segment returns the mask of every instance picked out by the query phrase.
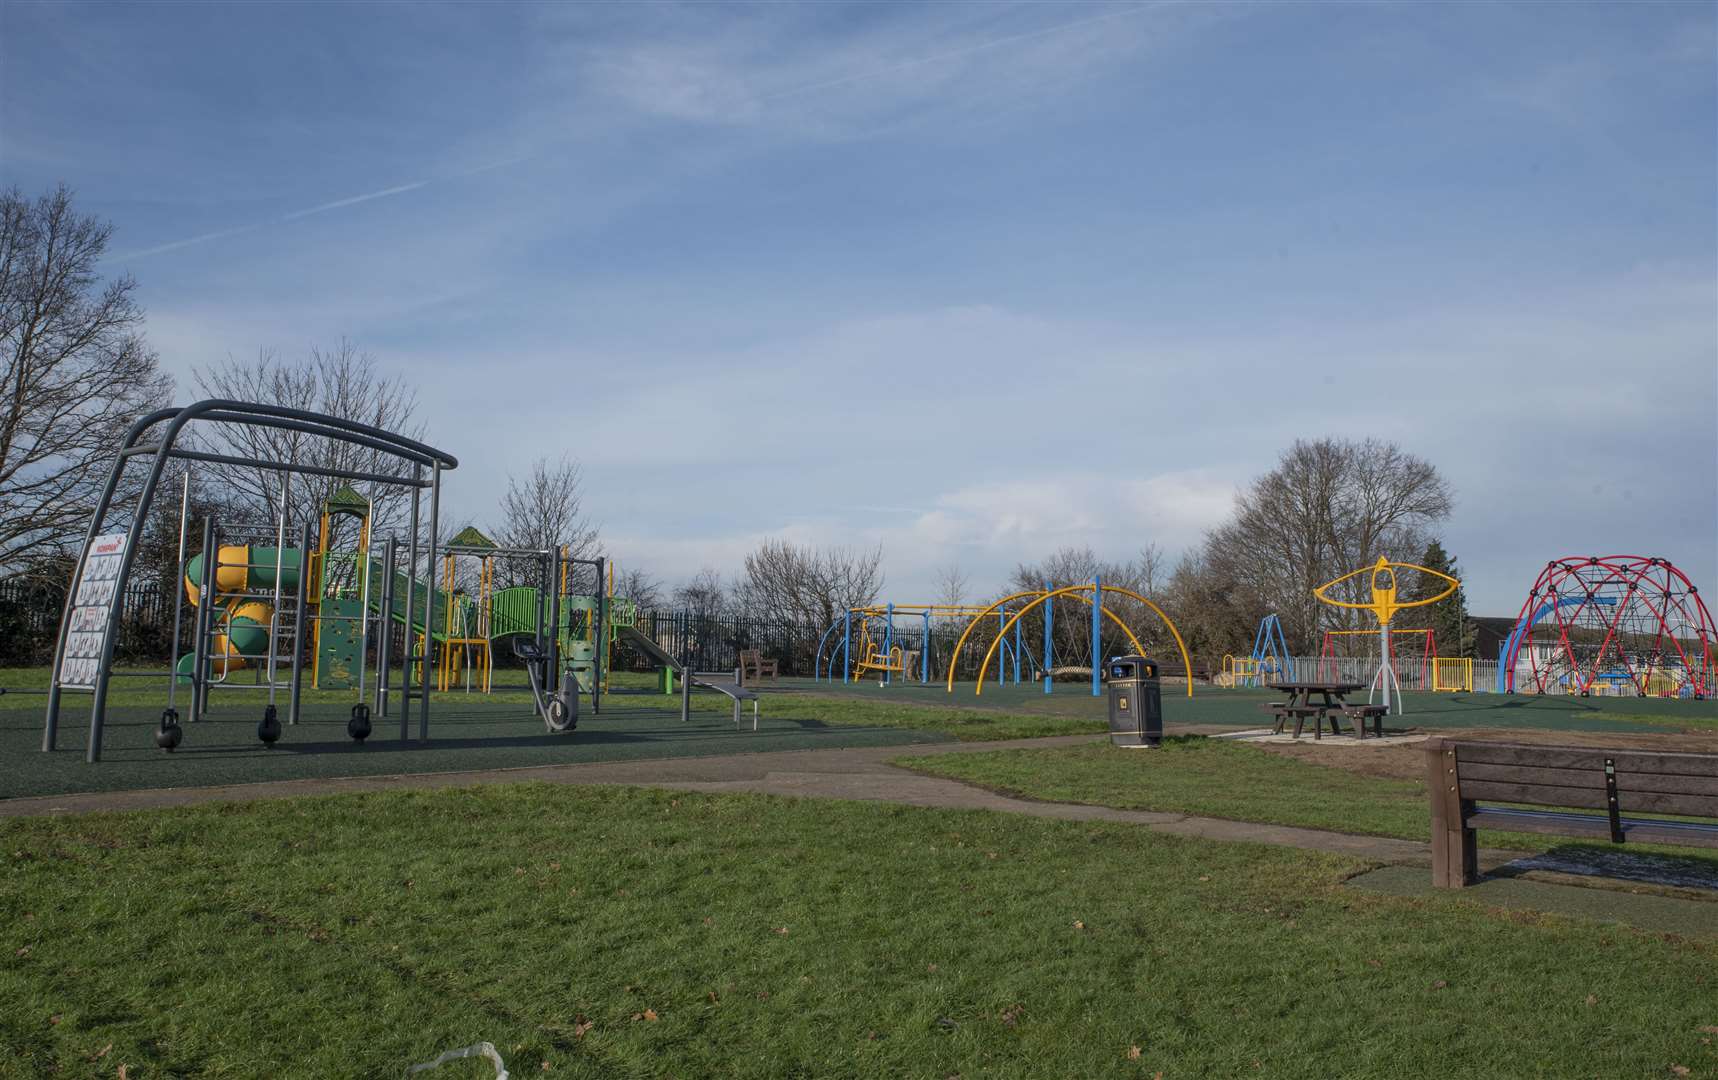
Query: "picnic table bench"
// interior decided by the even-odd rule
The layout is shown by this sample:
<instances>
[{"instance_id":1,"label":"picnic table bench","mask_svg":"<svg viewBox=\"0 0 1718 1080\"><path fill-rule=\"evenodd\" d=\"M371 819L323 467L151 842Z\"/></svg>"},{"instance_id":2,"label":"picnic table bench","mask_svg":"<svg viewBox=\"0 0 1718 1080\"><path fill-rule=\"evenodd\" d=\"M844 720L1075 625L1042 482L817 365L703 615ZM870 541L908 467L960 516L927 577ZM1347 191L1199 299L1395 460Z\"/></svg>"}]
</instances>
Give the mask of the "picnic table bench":
<instances>
[{"instance_id":1,"label":"picnic table bench","mask_svg":"<svg viewBox=\"0 0 1718 1080\"><path fill-rule=\"evenodd\" d=\"M1718 754L1627 750L1434 738L1425 743L1432 819L1433 886L1458 889L1478 879L1476 830L1486 828L1593 839L1718 847ZM1627 813L1674 815L1708 820L1692 821L1623 816Z\"/></svg>"},{"instance_id":2,"label":"picnic table bench","mask_svg":"<svg viewBox=\"0 0 1718 1080\"><path fill-rule=\"evenodd\" d=\"M1312 681L1283 681L1270 684L1270 688L1287 692L1287 700L1264 703L1259 706L1277 719L1272 734L1280 734L1291 719L1294 724L1293 736L1298 739L1301 735L1306 720L1313 719L1314 740L1322 738L1324 723L1329 720L1333 734L1341 734L1338 717L1346 718L1353 722L1356 735L1363 738L1365 734L1365 720L1372 719L1375 735L1381 735L1382 706L1348 704L1345 699L1347 694L1363 688L1359 683ZM1319 702L1312 699L1315 694L1320 696Z\"/></svg>"}]
</instances>

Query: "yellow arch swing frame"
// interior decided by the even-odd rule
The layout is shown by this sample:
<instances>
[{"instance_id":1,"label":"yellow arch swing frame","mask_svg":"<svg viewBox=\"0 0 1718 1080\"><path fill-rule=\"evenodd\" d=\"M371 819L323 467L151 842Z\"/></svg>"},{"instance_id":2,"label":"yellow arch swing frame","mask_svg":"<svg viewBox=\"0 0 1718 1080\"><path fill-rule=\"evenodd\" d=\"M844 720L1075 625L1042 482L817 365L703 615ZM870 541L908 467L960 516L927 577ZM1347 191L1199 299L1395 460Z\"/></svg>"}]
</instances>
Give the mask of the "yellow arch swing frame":
<instances>
[{"instance_id":1,"label":"yellow arch swing frame","mask_svg":"<svg viewBox=\"0 0 1718 1080\"><path fill-rule=\"evenodd\" d=\"M1005 596L983 609L973 617L955 644L952 655L958 656L965 641L981 622L1009 603L1026 598L1032 598L1003 623L980 665L975 696L981 695L988 667L1005 637L1024 615L1046 602L1061 597L1073 598L1091 607L1095 599L1082 593L1090 593L1099 587L1092 584L1082 584L1051 590L1029 590ZM1183 640L1171 619L1151 600L1127 588L1104 585L1101 592L1119 594L1139 602L1152 610L1173 636L1183 661L1187 687L1187 696L1192 698L1192 665ZM1100 613L1119 626L1139 655L1144 655L1145 648L1124 621L1098 600ZM951 662L946 685L947 692L953 693L954 666ZM1101 663L1101 658L1093 656L1094 665Z\"/></svg>"}]
</instances>

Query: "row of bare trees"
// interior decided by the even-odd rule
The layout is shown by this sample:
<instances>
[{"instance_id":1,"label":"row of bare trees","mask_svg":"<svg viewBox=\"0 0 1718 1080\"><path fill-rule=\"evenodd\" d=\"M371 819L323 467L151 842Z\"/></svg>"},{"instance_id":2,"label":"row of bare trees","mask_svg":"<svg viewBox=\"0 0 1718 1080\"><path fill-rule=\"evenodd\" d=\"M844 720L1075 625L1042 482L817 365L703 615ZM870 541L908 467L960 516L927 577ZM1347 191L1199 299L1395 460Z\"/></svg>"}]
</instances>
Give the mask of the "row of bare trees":
<instances>
[{"instance_id":1,"label":"row of bare trees","mask_svg":"<svg viewBox=\"0 0 1718 1080\"><path fill-rule=\"evenodd\" d=\"M1330 439L1295 442L1271 469L1238 494L1232 516L1172 564L1158 544L1146 543L1130 561L1105 560L1089 547L1066 547L1016 569L1000 591L976 590L958 565L946 565L937 572L938 603L985 605L1010 594L1102 582L1111 589L1104 601L1148 650L1167 658L1176 655L1173 639L1159 614L1125 594L1135 592L1154 602L1175 622L1198 666L1215 668L1224 652L1246 655L1261 617L1279 614L1294 651L1315 652L1323 630L1358 628L1360 614L1319 603L1312 595L1317 586L1374 562L1381 555L1452 571L1455 566L1432 532L1451 513L1452 492L1434 466L1386 441ZM703 617L737 613L810 627L826 627L846 609L877 603L883 584L881 549L817 548L769 538L752 551L731 583L708 566L665 597L677 608ZM1077 595L1059 603L1052 624L1054 666L1090 670L1091 621ZM1438 625L1440 647L1448 654L1466 646L1464 613L1459 596L1425 616ZM1042 611L1022 620L1035 657L1041 655ZM1106 616L1101 634L1105 647L1128 643ZM1406 580L1403 594L1414 595L1422 583Z\"/></svg>"}]
</instances>

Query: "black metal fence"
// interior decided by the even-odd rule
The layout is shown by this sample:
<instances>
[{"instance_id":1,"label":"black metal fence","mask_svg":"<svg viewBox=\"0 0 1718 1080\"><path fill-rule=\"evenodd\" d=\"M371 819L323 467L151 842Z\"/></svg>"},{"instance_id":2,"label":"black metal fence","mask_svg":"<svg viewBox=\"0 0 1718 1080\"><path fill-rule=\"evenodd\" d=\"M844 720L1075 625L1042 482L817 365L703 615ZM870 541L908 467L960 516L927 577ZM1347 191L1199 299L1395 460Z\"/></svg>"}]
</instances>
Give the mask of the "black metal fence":
<instances>
[{"instance_id":1,"label":"black metal fence","mask_svg":"<svg viewBox=\"0 0 1718 1080\"><path fill-rule=\"evenodd\" d=\"M33 578L20 577L0 579L0 666L37 666L51 663L54 645L65 602L66 585ZM125 593L120 633L116 643L116 655L124 662L167 662L170 653L174 600L173 591L155 582L131 583Z\"/></svg>"},{"instance_id":2,"label":"black metal fence","mask_svg":"<svg viewBox=\"0 0 1718 1080\"><path fill-rule=\"evenodd\" d=\"M813 655L823 628L736 616L704 616L691 612L641 613L636 628L678 659L688 660L696 671L724 671L737 667L739 651L757 649L764 657L778 660L781 675L812 675ZM624 638L615 645L615 670L644 670L654 666L649 657L636 650Z\"/></svg>"},{"instance_id":3,"label":"black metal fence","mask_svg":"<svg viewBox=\"0 0 1718 1080\"><path fill-rule=\"evenodd\" d=\"M678 659L689 659L695 670L722 671L737 667L739 651L754 649L777 662L783 676L813 676L816 650L825 628L736 615L710 616L684 611L640 614L636 627ZM49 664L65 598L65 586L30 578L0 579L0 666L33 666ZM127 663L166 663L170 656L174 592L156 581L128 586L116 649L118 658ZM935 627L928 642L932 678L944 675L960 627ZM988 625L965 643L957 666L962 678L970 678L992 640ZM616 670L649 670L654 662L623 639L615 643ZM898 626L892 640L895 645L916 654L928 646L918 626ZM839 629L825 648L824 661L840 669ZM517 663L510 648L496 650L496 666L509 667ZM1037 673L1033 650L1028 644L1022 662L1027 678ZM920 668L914 655L911 677L917 678Z\"/></svg>"}]
</instances>

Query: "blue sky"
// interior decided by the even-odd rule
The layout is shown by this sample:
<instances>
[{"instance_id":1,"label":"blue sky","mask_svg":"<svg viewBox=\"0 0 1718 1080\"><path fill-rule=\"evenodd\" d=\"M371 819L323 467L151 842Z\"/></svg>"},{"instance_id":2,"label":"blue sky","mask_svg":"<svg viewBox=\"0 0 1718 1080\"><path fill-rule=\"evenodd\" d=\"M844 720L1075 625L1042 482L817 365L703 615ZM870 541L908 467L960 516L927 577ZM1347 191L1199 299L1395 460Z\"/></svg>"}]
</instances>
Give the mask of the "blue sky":
<instances>
[{"instance_id":1,"label":"blue sky","mask_svg":"<svg viewBox=\"0 0 1718 1080\"><path fill-rule=\"evenodd\" d=\"M1547 558L1613 551L1668 556L1709 590L1718 588L1718 38L1712 5L564 4L31 4L0 5L0 180L35 192L62 180L118 228L110 268L137 276L153 341L188 396L191 369L270 345L290 357L346 336L419 384L432 440L461 458L449 495L456 515L485 519L507 472L567 451L585 463L588 505L617 557L673 581L708 565L729 574L760 537L883 545L892 599L927 600L937 568L957 562L983 591L1015 565L1071 542L1123 559L1149 541L1179 553L1225 515L1234 492L1297 436L1391 437L1440 466L1459 496L1444 537L1465 568L1472 608L1510 614Z\"/></svg>"}]
</instances>

